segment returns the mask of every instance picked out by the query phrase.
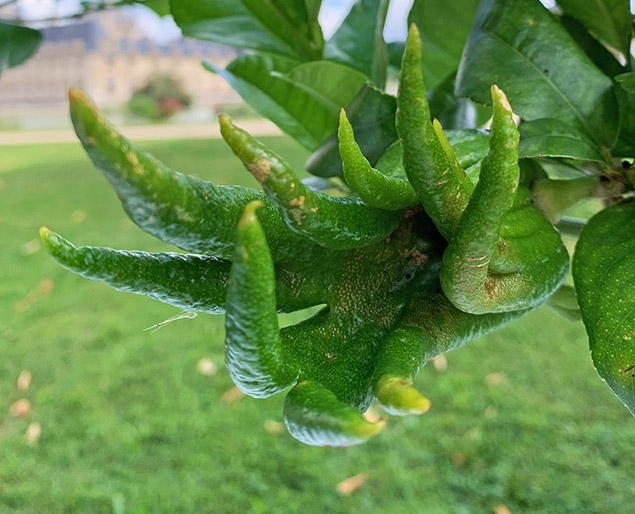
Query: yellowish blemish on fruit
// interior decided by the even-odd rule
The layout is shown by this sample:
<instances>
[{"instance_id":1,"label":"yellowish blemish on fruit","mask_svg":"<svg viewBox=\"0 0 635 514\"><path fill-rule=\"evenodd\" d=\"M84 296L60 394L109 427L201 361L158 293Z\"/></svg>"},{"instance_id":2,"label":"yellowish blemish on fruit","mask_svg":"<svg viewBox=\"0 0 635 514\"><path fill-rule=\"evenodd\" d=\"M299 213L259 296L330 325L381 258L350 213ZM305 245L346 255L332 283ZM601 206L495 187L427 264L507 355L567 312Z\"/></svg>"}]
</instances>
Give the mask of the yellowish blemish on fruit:
<instances>
[{"instance_id":1,"label":"yellowish blemish on fruit","mask_svg":"<svg viewBox=\"0 0 635 514\"><path fill-rule=\"evenodd\" d=\"M294 219L297 225L301 225L302 223L302 210L298 208L294 208L289 210L290 213Z\"/></svg>"},{"instance_id":2,"label":"yellowish blemish on fruit","mask_svg":"<svg viewBox=\"0 0 635 514\"><path fill-rule=\"evenodd\" d=\"M305 197L306 196L302 195L300 197L291 199L289 203L290 205L295 207L296 206L301 210L305 209L304 208Z\"/></svg>"},{"instance_id":3,"label":"yellowish blemish on fruit","mask_svg":"<svg viewBox=\"0 0 635 514\"><path fill-rule=\"evenodd\" d=\"M247 164L247 168L258 181L261 182L270 174L271 170L271 162L266 159L258 159L255 163Z\"/></svg>"}]
</instances>

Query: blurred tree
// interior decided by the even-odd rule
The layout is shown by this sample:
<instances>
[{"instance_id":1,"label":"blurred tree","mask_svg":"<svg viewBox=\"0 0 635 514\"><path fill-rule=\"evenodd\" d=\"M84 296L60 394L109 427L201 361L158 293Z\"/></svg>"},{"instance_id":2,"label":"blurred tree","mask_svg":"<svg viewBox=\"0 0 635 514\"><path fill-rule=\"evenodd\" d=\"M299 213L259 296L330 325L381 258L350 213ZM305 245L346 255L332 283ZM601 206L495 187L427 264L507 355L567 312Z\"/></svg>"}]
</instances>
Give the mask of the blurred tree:
<instances>
[{"instance_id":1,"label":"blurred tree","mask_svg":"<svg viewBox=\"0 0 635 514\"><path fill-rule=\"evenodd\" d=\"M128 103L128 107L131 113L136 116L152 120L163 120L167 119L176 113L188 107L191 103L191 97L185 90L182 83L167 73L156 73L151 76L145 85L135 91Z\"/></svg>"}]
</instances>

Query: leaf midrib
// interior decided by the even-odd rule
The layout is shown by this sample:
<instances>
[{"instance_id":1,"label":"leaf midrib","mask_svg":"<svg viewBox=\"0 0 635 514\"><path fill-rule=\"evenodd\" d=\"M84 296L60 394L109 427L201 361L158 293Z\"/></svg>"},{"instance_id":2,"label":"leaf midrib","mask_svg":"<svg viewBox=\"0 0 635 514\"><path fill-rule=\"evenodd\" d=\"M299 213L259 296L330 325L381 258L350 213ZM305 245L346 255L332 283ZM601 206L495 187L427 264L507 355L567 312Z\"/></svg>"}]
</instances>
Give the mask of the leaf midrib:
<instances>
[{"instance_id":1,"label":"leaf midrib","mask_svg":"<svg viewBox=\"0 0 635 514\"><path fill-rule=\"evenodd\" d=\"M540 78L541 78L563 99L573 112L578 120L582 123L589 135L593 134L583 115L571 102L557 86L543 74L537 66L516 48L496 34L481 27L478 29L483 33L489 36L510 49L529 65L529 67L535 71Z\"/></svg>"}]
</instances>

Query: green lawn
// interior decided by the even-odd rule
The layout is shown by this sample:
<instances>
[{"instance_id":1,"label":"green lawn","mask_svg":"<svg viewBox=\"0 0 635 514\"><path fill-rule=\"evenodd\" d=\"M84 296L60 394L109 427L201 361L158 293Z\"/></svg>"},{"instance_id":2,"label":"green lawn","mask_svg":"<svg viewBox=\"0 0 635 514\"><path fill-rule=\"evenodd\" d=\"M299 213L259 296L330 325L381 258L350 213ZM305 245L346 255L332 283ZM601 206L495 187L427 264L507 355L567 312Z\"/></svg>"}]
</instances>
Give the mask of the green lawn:
<instances>
[{"instance_id":1,"label":"green lawn","mask_svg":"<svg viewBox=\"0 0 635 514\"><path fill-rule=\"evenodd\" d=\"M504 504L512 512L627 513L635 509L635 421L593 370L582 325L563 321L545 308L510 326L449 355L445 373L429 365L418 378L418 385L432 400L432 410L421 418L391 418L385 432L365 445L346 449L313 448L300 444L285 433L264 430L266 422L281 422L283 394L268 400L240 399L229 404L220 397L233 386L223 367L223 317L203 316L170 324L153 334L142 329L176 314L178 309L138 296L120 293L72 274L50 260L36 238L39 226L44 224L78 244L156 251L169 248L128 222L114 194L77 145L0 146L0 223L3 247L0 258L0 514L9 513L313 513L484 513ZM143 144L172 166L221 183L256 184L220 141L173 142ZM269 137L266 141L300 168L306 155L287 139ZM337 482L362 472L368 481L352 495L344 496L335 491ZM9 416L10 404L26 397L33 407L26 419ZM219 365L219 373L210 377L197 373L196 362L207 357ZM24 443L24 432L32 421L41 423L42 435L34 445ZM25 368L33 374L32 384L26 392L19 391L15 380Z\"/></svg>"}]
</instances>

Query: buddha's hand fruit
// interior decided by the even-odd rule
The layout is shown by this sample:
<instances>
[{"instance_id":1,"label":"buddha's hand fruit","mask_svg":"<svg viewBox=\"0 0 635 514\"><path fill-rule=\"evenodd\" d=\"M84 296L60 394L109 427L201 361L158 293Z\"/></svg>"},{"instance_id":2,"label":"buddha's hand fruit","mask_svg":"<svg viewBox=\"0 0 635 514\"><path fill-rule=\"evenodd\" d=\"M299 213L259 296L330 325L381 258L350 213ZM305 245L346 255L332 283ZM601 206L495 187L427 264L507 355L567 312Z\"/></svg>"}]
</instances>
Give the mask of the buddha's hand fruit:
<instances>
[{"instance_id":1,"label":"buddha's hand fruit","mask_svg":"<svg viewBox=\"0 0 635 514\"><path fill-rule=\"evenodd\" d=\"M128 252L96 247L77 247L44 228L41 235L51 255L69 269L91 279L105 281L117 289L143 294L184 309L215 313L226 311L226 364L236 385L245 393L262 399L290 387L284 407L286 425L293 436L307 444L342 446L360 443L382 430L386 420L371 423L361 415L376 398L389 415L422 414L431 403L412 387L413 379L426 361L514 320L546 300L563 283L569 259L556 230L532 204L526 187L519 185L518 134L509 103L501 90L492 86L493 116L489 154L483 162L476 186L462 170L438 122L431 123L420 67L420 38L413 27L407 41L399 86L397 128L403 148L403 176L380 172L369 165L356 144L353 131L343 112L339 133L345 177L356 195L341 198L308 189L279 157L221 115L221 135L263 187L265 193L237 186L220 186L173 171L125 139L104 120L84 94L74 88L70 93L72 121L85 150L117 191L129 216L144 230L192 254ZM277 314L322 304L327 306L305 322L279 330Z\"/></svg>"}]
</instances>

